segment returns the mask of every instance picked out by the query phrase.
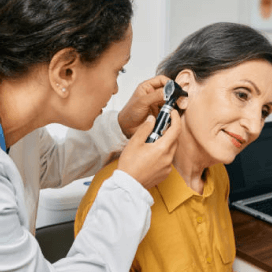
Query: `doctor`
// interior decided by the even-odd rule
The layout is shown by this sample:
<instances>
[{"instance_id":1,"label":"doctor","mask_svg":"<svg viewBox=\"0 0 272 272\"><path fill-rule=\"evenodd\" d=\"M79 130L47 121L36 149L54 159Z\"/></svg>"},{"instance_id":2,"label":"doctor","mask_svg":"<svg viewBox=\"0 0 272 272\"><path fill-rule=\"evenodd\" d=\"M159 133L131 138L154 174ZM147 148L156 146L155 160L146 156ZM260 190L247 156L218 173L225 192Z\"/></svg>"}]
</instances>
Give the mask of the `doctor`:
<instances>
[{"instance_id":1,"label":"doctor","mask_svg":"<svg viewBox=\"0 0 272 272\"><path fill-rule=\"evenodd\" d=\"M153 200L145 188L150 188L165 178L171 170L171 162L177 146L176 140L180 130L180 121L177 112L172 113L172 124L163 137L153 144L145 144L145 140L153 128L155 121L154 117L148 117L151 107L163 101L162 88L168 79L162 76L146 81L139 86L126 106L119 114L112 112L101 115L102 109L118 90L116 79L129 59L132 36L131 22L132 8L130 0L56 0L52 1L36 0L7 0L0 3L0 134L1 138L0 161L0 271L39 271L128 271L130 267L139 243L148 230L150 221L150 210ZM69 252L67 257L53 264L44 259L38 244L34 237L39 190L48 187L61 187L76 179L93 174L124 148L118 168L101 189L97 200L88 215L85 226L77 237ZM59 123L70 127L65 143L58 143L53 140L43 127L50 123Z\"/></svg>"}]
</instances>

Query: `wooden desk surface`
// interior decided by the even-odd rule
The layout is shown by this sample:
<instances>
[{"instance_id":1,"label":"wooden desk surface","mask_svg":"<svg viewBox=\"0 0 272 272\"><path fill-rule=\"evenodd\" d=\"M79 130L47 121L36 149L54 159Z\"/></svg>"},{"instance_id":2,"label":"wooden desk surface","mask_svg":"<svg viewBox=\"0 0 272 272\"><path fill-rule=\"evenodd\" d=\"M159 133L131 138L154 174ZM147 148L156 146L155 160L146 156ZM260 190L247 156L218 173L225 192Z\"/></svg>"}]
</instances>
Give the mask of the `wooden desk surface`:
<instances>
[{"instance_id":1,"label":"wooden desk surface","mask_svg":"<svg viewBox=\"0 0 272 272\"><path fill-rule=\"evenodd\" d=\"M272 224L265 223L264 221L255 218L251 216L237 210L231 208L231 214L233 222L236 244L237 256L254 265L266 271L272 272Z\"/></svg>"}]
</instances>

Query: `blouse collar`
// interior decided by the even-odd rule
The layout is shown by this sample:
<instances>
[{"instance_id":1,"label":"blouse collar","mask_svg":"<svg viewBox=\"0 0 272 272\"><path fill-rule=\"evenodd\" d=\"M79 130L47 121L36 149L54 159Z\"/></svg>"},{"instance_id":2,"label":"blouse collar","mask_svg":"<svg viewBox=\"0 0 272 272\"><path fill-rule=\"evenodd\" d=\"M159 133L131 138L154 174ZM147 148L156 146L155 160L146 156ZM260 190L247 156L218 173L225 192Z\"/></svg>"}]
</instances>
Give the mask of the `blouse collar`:
<instances>
[{"instance_id":1,"label":"blouse collar","mask_svg":"<svg viewBox=\"0 0 272 272\"><path fill-rule=\"evenodd\" d=\"M180 205L190 198L195 196L196 197L202 199L206 198L212 195L214 191L214 181L212 177L213 175L210 168L207 169L207 175L206 180L204 186L203 194L201 195L194 191L189 187L188 187L186 183L174 166L172 164L172 170L168 177L157 186L167 208L170 213Z\"/></svg>"}]
</instances>

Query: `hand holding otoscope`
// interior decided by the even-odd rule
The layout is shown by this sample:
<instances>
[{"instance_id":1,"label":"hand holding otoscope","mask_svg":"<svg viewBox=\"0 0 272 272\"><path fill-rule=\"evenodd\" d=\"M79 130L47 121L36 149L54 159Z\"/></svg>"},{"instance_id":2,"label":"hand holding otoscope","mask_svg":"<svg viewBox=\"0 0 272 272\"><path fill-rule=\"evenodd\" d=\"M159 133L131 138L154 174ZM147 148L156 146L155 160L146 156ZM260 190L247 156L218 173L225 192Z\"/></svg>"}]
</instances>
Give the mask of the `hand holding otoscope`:
<instances>
[{"instance_id":1,"label":"hand holding otoscope","mask_svg":"<svg viewBox=\"0 0 272 272\"><path fill-rule=\"evenodd\" d=\"M152 132L149 136L146 141L146 143L150 143L154 142L159 138L162 136L163 132L167 129L170 124L171 120L170 115L172 110L176 107L176 103L179 97L182 96L188 97L188 93L183 90L175 81L171 80L169 80L165 86L164 89L164 97L165 103L161 109L156 120L155 126Z\"/></svg>"},{"instance_id":2,"label":"hand holding otoscope","mask_svg":"<svg viewBox=\"0 0 272 272\"><path fill-rule=\"evenodd\" d=\"M165 113L165 108L161 109L161 113L158 115L157 122L155 121L153 116L149 116L146 121L141 124L130 140L121 154L118 163L118 170L122 170L131 176L144 186L147 189L154 187L166 178L172 170L172 161L178 145L177 139L179 134L181 131L181 121L178 112L171 110L176 106L176 102L180 96L187 96L180 86L167 78L163 76L159 76L142 84L135 94L136 98L147 102L138 104L147 109L146 113L150 112L151 106L161 102L163 93L165 104L169 106ZM152 134L152 130L156 133L158 127L159 137L163 134L161 138L156 141L153 140L148 143L146 143L148 135ZM133 101L129 101L122 113L121 118L123 122L124 114L134 106ZM163 129L166 129L170 122L170 116L171 118L171 125L164 133ZM150 84L153 88L153 92L145 91L150 88ZM158 89L164 87L162 94ZM129 121L133 124L133 119ZM150 142L155 142L153 144L149 144ZM158 93L155 95L156 89ZM125 123L128 125L127 119ZM147 95L150 97L146 99Z\"/></svg>"}]
</instances>

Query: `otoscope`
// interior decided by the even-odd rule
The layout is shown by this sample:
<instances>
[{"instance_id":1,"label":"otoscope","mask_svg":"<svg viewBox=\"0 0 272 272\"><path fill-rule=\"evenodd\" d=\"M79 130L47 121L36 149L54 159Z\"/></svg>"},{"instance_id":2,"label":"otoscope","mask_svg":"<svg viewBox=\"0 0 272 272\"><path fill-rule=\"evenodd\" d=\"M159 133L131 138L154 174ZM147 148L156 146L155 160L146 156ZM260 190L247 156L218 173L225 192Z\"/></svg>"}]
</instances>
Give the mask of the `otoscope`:
<instances>
[{"instance_id":1,"label":"otoscope","mask_svg":"<svg viewBox=\"0 0 272 272\"><path fill-rule=\"evenodd\" d=\"M188 93L183 90L175 81L171 80L169 80L166 84L164 88L164 97L165 103L161 109L156 120L155 126L152 132L149 136L146 141L146 143L150 143L154 142L159 138L162 136L163 132L167 129L170 124L171 120L170 115L171 111L176 107L176 103L179 97L181 96L188 97Z\"/></svg>"}]
</instances>

